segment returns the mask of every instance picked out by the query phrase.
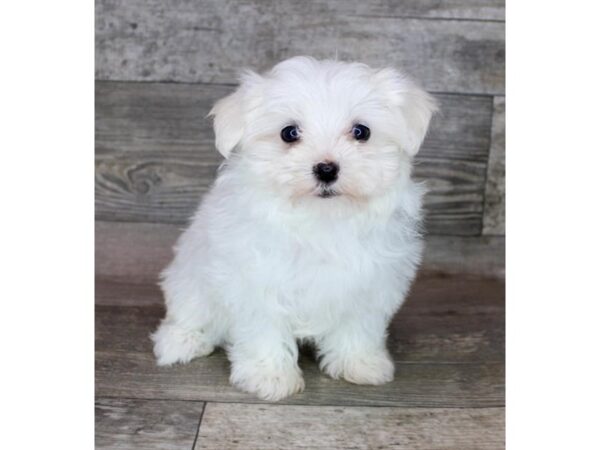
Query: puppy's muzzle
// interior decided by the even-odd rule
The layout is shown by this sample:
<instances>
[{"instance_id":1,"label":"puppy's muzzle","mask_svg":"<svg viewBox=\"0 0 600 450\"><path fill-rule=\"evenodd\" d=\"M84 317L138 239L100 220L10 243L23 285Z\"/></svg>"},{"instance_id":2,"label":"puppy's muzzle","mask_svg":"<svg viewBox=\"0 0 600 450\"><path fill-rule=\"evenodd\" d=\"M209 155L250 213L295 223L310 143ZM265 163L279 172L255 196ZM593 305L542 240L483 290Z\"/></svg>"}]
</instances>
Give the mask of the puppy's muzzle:
<instances>
[{"instance_id":1,"label":"puppy's muzzle","mask_svg":"<svg viewBox=\"0 0 600 450\"><path fill-rule=\"evenodd\" d=\"M313 172L317 180L325 184L330 184L336 181L338 177L339 169L339 165L333 162L320 162L313 167Z\"/></svg>"}]
</instances>

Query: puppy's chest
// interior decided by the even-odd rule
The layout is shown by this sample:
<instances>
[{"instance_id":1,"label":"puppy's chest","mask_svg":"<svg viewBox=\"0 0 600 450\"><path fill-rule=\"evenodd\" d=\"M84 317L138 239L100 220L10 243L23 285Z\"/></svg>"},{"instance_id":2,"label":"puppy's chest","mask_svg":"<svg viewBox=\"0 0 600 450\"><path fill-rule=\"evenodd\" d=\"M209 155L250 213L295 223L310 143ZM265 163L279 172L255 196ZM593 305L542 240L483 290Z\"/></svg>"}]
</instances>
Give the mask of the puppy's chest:
<instances>
[{"instance_id":1,"label":"puppy's chest","mask_svg":"<svg viewBox=\"0 0 600 450\"><path fill-rule=\"evenodd\" d=\"M381 249L384 244L384 236L347 234L341 233L325 235L311 236L305 239L296 239L290 240L282 246L279 261L278 267L273 267L273 274L281 276L286 288L294 297L300 301L306 302L305 297L324 299L334 296L338 297L341 293L359 290L370 284L372 279L386 266L392 262L382 254Z\"/></svg>"}]
</instances>

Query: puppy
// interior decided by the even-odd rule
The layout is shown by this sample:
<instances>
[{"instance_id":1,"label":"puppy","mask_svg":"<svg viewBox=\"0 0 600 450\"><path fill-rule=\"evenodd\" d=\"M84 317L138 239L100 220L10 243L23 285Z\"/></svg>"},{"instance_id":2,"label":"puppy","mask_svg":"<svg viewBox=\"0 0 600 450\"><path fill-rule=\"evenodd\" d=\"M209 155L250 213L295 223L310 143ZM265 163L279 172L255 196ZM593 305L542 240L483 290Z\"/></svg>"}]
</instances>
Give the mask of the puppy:
<instances>
[{"instance_id":1,"label":"puppy","mask_svg":"<svg viewBox=\"0 0 600 450\"><path fill-rule=\"evenodd\" d=\"M177 242L174 261L163 272L161 285L166 299L167 315L152 337L159 366L181 363L209 354L217 347L225 348L231 363L231 383L266 400L278 400L303 390L304 382L298 363L298 340L315 345L320 367L329 376L354 383L378 385L393 380L394 364L386 348L386 330L390 320L403 302L420 261L422 246L419 229L423 188L411 180L411 161L418 151L436 107L434 100L404 75L392 69L374 69L362 64L297 57L281 62L265 75L246 72L237 91L217 102L212 111L217 149L226 159L210 192L205 196L190 225Z\"/></svg>"}]
</instances>

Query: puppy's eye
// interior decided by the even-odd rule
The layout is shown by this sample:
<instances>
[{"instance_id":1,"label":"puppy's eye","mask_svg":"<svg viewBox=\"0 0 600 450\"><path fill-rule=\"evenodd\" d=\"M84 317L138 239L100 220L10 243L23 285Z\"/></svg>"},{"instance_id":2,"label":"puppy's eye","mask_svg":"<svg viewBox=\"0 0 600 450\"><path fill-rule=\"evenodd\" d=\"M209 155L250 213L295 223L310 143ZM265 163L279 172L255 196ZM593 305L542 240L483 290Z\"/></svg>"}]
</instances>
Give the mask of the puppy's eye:
<instances>
[{"instance_id":1,"label":"puppy's eye","mask_svg":"<svg viewBox=\"0 0 600 450\"><path fill-rule=\"evenodd\" d=\"M359 141L366 141L369 139L370 135L370 130L367 126L360 124L355 124L352 129L352 134L355 139Z\"/></svg>"},{"instance_id":2,"label":"puppy's eye","mask_svg":"<svg viewBox=\"0 0 600 450\"><path fill-rule=\"evenodd\" d=\"M291 143L299 140L300 138L300 132L297 126L293 125L289 125L282 129L280 134L281 138L284 142Z\"/></svg>"}]
</instances>

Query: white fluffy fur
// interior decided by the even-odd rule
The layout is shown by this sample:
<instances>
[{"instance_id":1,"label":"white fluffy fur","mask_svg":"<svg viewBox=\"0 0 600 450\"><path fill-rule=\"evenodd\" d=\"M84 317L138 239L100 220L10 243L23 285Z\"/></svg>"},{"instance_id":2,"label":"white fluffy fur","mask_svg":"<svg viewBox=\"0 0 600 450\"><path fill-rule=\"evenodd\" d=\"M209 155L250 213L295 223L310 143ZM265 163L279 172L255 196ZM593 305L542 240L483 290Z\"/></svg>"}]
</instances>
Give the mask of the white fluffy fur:
<instances>
[{"instance_id":1,"label":"white fluffy fur","mask_svg":"<svg viewBox=\"0 0 600 450\"><path fill-rule=\"evenodd\" d=\"M386 348L386 327L404 300L423 252L419 231L422 188L410 180L411 162L425 135L435 104L431 97L403 75L392 69L375 70L363 65L298 57L284 61L262 76L248 71L235 92L218 102L213 109L217 149L227 158L215 183L175 247L175 259L164 272L162 284L168 313L153 337L158 364L184 363L212 352L217 345L226 348L232 365L231 383L266 400L277 400L303 390L304 383L298 363L298 341L314 343L322 370L330 376L361 384L380 384L392 380L395 367ZM321 161L336 161L340 167L339 178L330 190L337 195L325 199L311 169ZM302 132L300 141L290 145L280 139L281 128L296 123ZM353 140L351 130L355 122L369 126L372 135L366 143Z\"/></svg>"}]
</instances>

